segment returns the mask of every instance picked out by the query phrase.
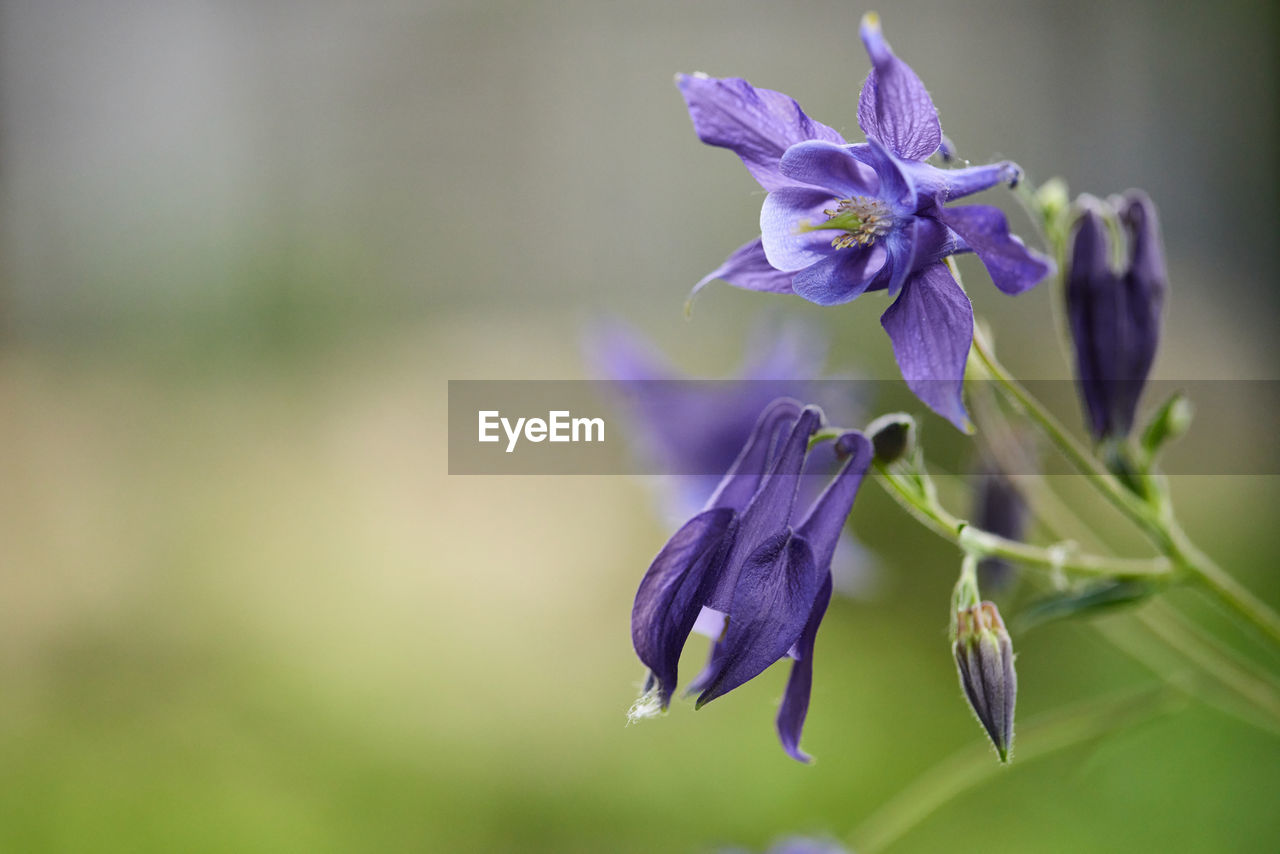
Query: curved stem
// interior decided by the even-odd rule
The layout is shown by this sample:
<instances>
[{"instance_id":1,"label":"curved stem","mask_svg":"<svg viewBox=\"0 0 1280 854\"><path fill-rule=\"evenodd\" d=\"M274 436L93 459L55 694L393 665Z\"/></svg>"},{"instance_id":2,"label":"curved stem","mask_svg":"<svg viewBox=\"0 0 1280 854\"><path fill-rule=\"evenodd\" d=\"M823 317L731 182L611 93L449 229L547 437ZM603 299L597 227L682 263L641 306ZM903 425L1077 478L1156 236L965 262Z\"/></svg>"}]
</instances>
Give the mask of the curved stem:
<instances>
[{"instance_id":1,"label":"curved stem","mask_svg":"<svg viewBox=\"0 0 1280 854\"><path fill-rule=\"evenodd\" d=\"M884 850L949 802L1010 767L989 761L990 746L976 744L959 751L926 771L865 820L852 834L854 848L861 854L876 854ZM1018 734L1018 768L1035 759L1092 740L1172 710L1181 703L1178 693L1162 688L1120 694L1035 717L1020 726Z\"/></svg>"},{"instance_id":2,"label":"curved stem","mask_svg":"<svg viewBox=\"0 0 1280 854\"><path fill-rule=\"evenodd\" d=\"M1171 578L1174 570L1169 560L1161 557L1142 559L1112 558L1076 552L1066 547L1043 548L1006 538L978 528L951 514L935 502L927 501L907 486L899 475L890 472L884 464L877 462L878 480L894 499L932 531L953 542L968 554L1001 557L1037 567L1085 577L1162 579Z\"/></svg>"}]
</instances>

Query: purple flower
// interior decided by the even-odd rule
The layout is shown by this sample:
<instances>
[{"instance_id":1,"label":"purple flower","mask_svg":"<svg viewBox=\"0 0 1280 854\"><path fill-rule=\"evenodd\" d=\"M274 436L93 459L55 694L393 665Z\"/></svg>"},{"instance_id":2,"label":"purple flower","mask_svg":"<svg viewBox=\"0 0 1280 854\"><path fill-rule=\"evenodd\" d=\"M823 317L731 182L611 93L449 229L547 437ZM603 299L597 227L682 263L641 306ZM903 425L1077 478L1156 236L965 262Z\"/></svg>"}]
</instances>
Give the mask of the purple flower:
<instances>
[{"instance_id":1,"label":"purple flower","mask_svg":"<svg viewBox=\"0 0 1280 854\"><path fill-rule=\"evenodd\" d=\"M644 694L631 713L638 717L665 710L676 688L678 661L689 634L700 620L718 637L708 666L695 681L699 707L745 683L788 654L795 659L777 719L777 730L785 750L801 762L809 759L798 747L809 700L815 637L832 592L830 561L872 454L869 440L852 430L835 441L845 463L799 521L793 525L797 491L810 438L823 422L821 410L783 398L764 411L743 449L703 509L675 533L654 560L639 586L632 612L632 640L638 656L650 671Z\"/></svg>"},{"instance_id":2,"label":"purple flower","mask_svg":"<svg viewBox=\"0 0 1280 854\"><path fill-rule=\"evenodd\" d=\"M1108 206L1088 196L1078 201L1083 209L1074 226L1069 243L1066 288L1067 311L1076 352L1077 384L1087 412L1088 427L1096 440L1121 439L1129 435L1142 389L1154 360L1160 329L1160 317L1167 281L1160 231L1154 203L1141 191L1132 191ZM1118 270L1111 263L1116 254L1110 239L1107 218L1118 222L1128 243L1121 251L1125 259Z\"/></svg>"},{"instance_id":3,"label":"purple flower","mask_svg":"<svg viewBox=\"0 0 1280 854\"><path fill-rule=\"evenodd\" d=\"M874 65L859 96L858 121L868 140L851 146L830 128L807 117L795 101L780 93L752 87L745 80L682 75L676 79L701 141L733 150L768 194L761 212L761 237L739 248L719 267L695 286L694 293L716 277L746 289L799 295L822 306L845 303L870 290L885 290L896 299L882 317L905 381L923 402L964 430L969 426L960 391L974 324L970 302L943 262L947 256L972 250L980 257L999 290L1016 295L1047 276L1051 264L1010 234L1004 213L985 205L946 207L944 203L1002 183L1016 184L1021 171L1011 162L944 171L923 161L941 148L942 136L936 109L917 75L891 52L875 15L863 18L861 36Z\"/></svg>"}]
</instances>

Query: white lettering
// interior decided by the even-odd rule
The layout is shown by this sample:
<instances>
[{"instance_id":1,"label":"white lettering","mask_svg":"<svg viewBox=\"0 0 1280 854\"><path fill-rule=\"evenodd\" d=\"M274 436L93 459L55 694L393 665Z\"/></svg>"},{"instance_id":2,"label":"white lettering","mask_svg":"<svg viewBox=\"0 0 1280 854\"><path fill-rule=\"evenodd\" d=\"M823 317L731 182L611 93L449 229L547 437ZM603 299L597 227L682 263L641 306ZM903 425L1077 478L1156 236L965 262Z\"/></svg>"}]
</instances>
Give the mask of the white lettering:
<instances>
[{"instance_id":1,"label":"white lettering","mask_svg":"<svg viewBox=\"0 0 1280 854\"><path fill-rule=\"evenodd\" d=\"M573 418L572 423L572 442L604 442L604 430L605 424L603 418ZM579 438L579 426L583 427L584 438ZM592 438L592 430L594 426L596 438Z\"/></svg>"},{"instance_id":2,"label":"white lettering","mask_svg":"<svg viewBox=\"0 0 1280 854\"><path fill-rule=\"evenodd\" d=\"M499 438L496 434L490 435L489 431L497 429L499 425L495 419L499 415L499 411L478 411L479 432L478 439L479 442L498 442Z\"/></svg>"},{"instance_id":3,"label":"white lettering","mask_svg":"<svg viewBox=\"0 0 1280 854\"><path fill-rule=\"evenodd\" d=\"M529 418L526 424L524 431L526 439L532 442L539 443L545 440L547 436L547 422L540 418Z\"/></svg>"},{"instance_id":4,"label":"white lettering","mask_svg":"<svg viewBox=\"0 0 1280 854\"><path fill-rule=\"evenodd\" d=\"M501 422L509 440L506 450L507 453L512 453L517 443L521 429L525 421L524 417L517 420L513 430L510 421L506 418L501 418Z\"/></svg>"},{"instance_id":5,"label":"white lettering","mask_svg":"<svg viewBox=\"0 0 1280 854\"><path fill-rule=\"evenodd\" d=\"M570 426L569 418L570 414L568 410L554 410L549 413L549 441L554 442L570 442L570 436L567 431Z\"/></svg>"},{"instance_id":6,"label":"white lettering","mask_svg":"<svg viewBox=\"0 0 1280 854\"><path fill-rule=\"evenodd\" d=\"M505 453L513 453L521 438L534 443L549 441L558 443L571 442L604 442L605 422L602 417L574 418L568 410L550 410L547 419L535 417L510 419L502 416L499 410L482 410L477 412L478 420L478 441L484 443L500 443L499 426L506 437Z\"/></svg>"}]
</instances>

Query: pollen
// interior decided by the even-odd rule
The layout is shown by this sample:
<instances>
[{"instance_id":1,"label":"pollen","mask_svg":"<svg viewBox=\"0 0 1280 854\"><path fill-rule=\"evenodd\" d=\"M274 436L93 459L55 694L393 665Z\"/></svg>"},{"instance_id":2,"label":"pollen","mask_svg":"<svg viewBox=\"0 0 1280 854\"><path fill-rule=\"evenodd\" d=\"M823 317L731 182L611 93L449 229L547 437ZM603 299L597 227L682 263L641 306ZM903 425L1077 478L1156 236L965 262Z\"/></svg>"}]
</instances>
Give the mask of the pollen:
<instances>
[{"instance_id":1,"label":"pollen","mask_svg":"<svg viewBox=\"0 0 1280 854\"><path fill-rule=\"evenodd\" d=\"M837 206L822 211L828 218L826 222L811 229L838 229L844 232L831 240L832 247L838 249L872 245L876 239L887 234L892 229L893 217L881 200L864 196L838 200Z\"/></svg>"}]
</instances>

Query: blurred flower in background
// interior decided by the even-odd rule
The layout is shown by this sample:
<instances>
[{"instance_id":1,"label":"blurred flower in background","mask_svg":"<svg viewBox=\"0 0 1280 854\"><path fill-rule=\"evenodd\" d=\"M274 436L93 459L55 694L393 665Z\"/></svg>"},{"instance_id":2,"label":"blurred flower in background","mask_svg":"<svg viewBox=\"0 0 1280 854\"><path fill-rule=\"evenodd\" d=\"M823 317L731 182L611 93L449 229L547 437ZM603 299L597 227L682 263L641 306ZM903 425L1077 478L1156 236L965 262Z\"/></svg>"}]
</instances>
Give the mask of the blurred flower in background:
<instances>
[{"instance_id":1,"label":"blurred flower in background","mask_svg":"<svg viewBox=\"0 0 1280 854\"><path fill-rule=\"evenodd\" d=\"M700 510L737 457L762 412L773 400L785 397L817 403L834 425L861 424L863 402L855 397L855 382L823 382L848 378L824 373L829 341L819 327L794 318L758 321L748 338L741 367L732 376L721 379L697 379L678 369L654 344L631 325L617 318L593 323L583 335L583 356L590 376L611 381L608 390L620 414L626 440L639 461L656 476L649 478L660 514L674 529ZM864 595L873 583L876 558L847 531L841 536L832 568L836 590L846 595ZM808 456L800 488L800 501L813 501L838 463L832 443L823 443Z\"/></svg>"}]
</instances>

